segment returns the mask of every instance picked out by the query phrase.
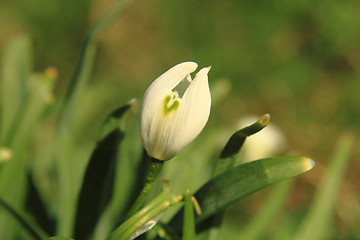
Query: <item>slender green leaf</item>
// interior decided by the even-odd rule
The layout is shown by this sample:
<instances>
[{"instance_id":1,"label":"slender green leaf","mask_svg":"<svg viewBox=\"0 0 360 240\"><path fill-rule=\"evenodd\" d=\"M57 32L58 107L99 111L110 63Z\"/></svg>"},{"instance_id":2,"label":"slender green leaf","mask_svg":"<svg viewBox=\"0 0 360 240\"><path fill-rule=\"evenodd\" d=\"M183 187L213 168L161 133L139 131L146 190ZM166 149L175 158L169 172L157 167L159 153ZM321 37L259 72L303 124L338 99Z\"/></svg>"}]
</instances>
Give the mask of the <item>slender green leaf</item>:
<instances>
[{"instance_id":1,"label":"slender green leaf","mask_svg":"<svg viewBox=\"0 0 360 240\"><path fill-rule=\"evenodd\" d=\"M124 120L121 125L121 129L125 134L124 138L119 146L115 172L115 176L112 197L110 202L100 218L95 230L94 233L93 239L105 239L108 234L121 222L122 222L139 192L144 180L143 166L146 166L143 161L142 152L142 146L137 119L137 106L136 102L132 102L133 106L124 117Z\"/></svg>"},{"instance_id":2,"label":"slender green leaf","mask_svg":"<svg viewBox=\"0 0 360 240\"><path fill-rule=\"evenodd\" d=\"M10 41L5 50L5 54L3 63L2 86L0 95L2 103L1 116L1 139L2 145L11 149L12 156L10 161L3 165L0 170L0 194L6 202L11 202L12 206L21 209L24 203L26 191L26 155L27 145L29 141L29 135L34 128L35 123L31 117L31 113L28 109L31 90L29 74L31 70L31 42L27 35L21 35ZM13 219L8 220L1 209L0 218L0 239L14 239L19 233L19 227ZM24 127L29 124L32 127ZM26 122L30 119L32 122Z\"/></svg>"},{"instance_id":3,"label":"slender green leaf","mask_svg":"<svg viewBox=\"0 0 360 240\"><path fill-rule=\"evenodd\" d=\"M28 80L28 84L26 91L26 103L23 104L21 111L22 111L20 120L17 122L17 126L12 129L11 133L11 138L9 138L9 143L13 145L18 145L22 144L28 140L33 133L37 126L37 124L41 118L44 111L52 102L53 98L52 92L54 87L55 79L51 77L45 72L41 73L32 74Z\"/></svg>"},{"instance_id":4,"label":"slender green leaf","mask_svg":"<svg viewBox=\"0 0 360 240\"><path fill-rule=\"evenodd\" d=\"M220 157L217 161L213 171L212 178L230 169L234 166L238 152L239 152L245 141L248 137L260 131L267 126L270 122L270 114L266 114L261 116L258 121L254 123L235 132L231 137L225 146L221 153ZM215 240L219 238L221 224L225 212L219 212L208 220L209 224L208 223L209 228L205 231L203 231L199 237L202 239L210 240L214 239Z\"/></svg>"},{"instance_id":5,"label":"slender green leaf","mask_svg":"<svg viewBox=\"0 0 360 240\"><path fill-rule=\"evenodd\" d=\"M288 156L283 157L277 157L258 160L240 165L221 174L211 180L200 189L195 195L196 198L199 202L203 213L197 217L196 222L199 223L215 213L225 208L234 202L250 194L266 187L272 184L288 178L296 176L309 170L314 166L313 160L304 157Z\"/></svg>"},{"instance_id":6,"label":"slender green leaf","mask_svg":"<svg viewBox=\"0 0 360 240\"><path fill-rule=\"evenodd\" d=\"M263 235L267 227L271 224L277 213L281 208L289 195L291 188L293 185L293 181L288 180L279 183L272 187L270 194L265 200L264 198L263 204L254 216L253 215L248 224L243 227L239 234L239 239L245 239L250 240L261 239L260 237Z\"/></svg>"},{"instance_id":7,"label":"slender green leaf","mask_svg":"<svg viewBox=\"0 0 360 240\"><path fill-rule=\"evenodd\" d=\"M130 0L118 0L117 4L116 4L106 13L91 26L83 44L78 62L69 90L68 95L66 99L67 102L65 108L64 116L62 124L64 124L69 118L68 116L75 108L76 103L80 97L90 77L95 58L97 41L99 37L107 27L109 27L116 19L120 15L125 11L132 1Z\"/></svg>"},{"instance_id":8,"label":"slender green leaf","mask_svg":"<svg viewBox=\"0 0 360 240\"><path fill-rule=\"evenodd\" d=\"M101 33L109 26L113 23L117 16L124 12L130 4L131 0L119 0L116 4L91 27L82 46L80 55L65 102L58 128L57 134L58 134L56 143L57 149L55 149L56 159L58 165L59 177L59 202L58 207L59 211L58 221L59 219L57 234L65 236L71 235L73 230L75 218L76 206L77 198L80 184L77 180L79 175L82 174L82 169L74 168L72 163L73 159L68 156L72 154L66 150L71 149L72 146L68 146L70 137L69 134L69 129L70 123L73 119L74 112L77 110L77 104L81 98L85 87L90 77L96 54L96 43Z\"/></svg>"},{"instance_id":9,"label":"slender green leaf","mask_svg":"<svg viewBox=\"0 0 360 240\"><path fill-rule=\"evenodd\" d=\"M344 175L350 159L350 155L354 140L352 136L348 135L344 135L339 141L327 172L325 176L324 176L310 208L308 213L303 221L296 234L294 239L299 240L305 239L309 240L326 239L330 237L329 235L334 215L334 209Z\"/></svg>"},{"instance_id":10,"label":"slender green leaf","mask_svg":"<svg viewBox=\"0 0 360 240\"><path fill-rule=\"evenodd\" d=\"M26 173L26 158L24 152L24 147L18 147L14 153L12 160L6 163L0 170L0 195L3 199L3 200L12 204L12 206L18 209L22 209L25 201L26 193L26 180L27 182ZM14 239L16 235L20 233L19 226L16 221L8 217L5 213L3 209L0 209L0 239Z\"/></svg>"},{"instance_id":11,"label":"slender green leaf","mask_svg":"<svg viewBox=\"0 0 360 240\"><path fill-rule=\"evenodd\" d=\"M75 237L81 239L87 239L94 228L99 218L111 199L116 166L115 168L118 147L123 138L124 134L120 128L122 117L126 111L130 108L131 104L126 104L115 111L108 117L101 129L100 135L100 139L89 161L86 171L78 202L75 226Z\"/></svg>"},{"instance_id":12,"label":"slender green leaf","mask_svg":"<svg viewBox=\"0 0 360 240\"><path fill-rule=\"evenodd\" d=\"M56 236L48 238L48 240L72 240L74 239L59 236Z\"/></svg>"},{"instance_id":13,"label":"slender green leaf","mask_svg":"<svg viewBox=\"0 0 360 240\"><path fill-rule=\"evenodd\" d=\"M44 72L32 74L28 82L28 89L27 105L24 113L24 117L18 127L14 143L16 144L30 138L35 132L37 125L40 121L48 107L53 103L54 99L53 90L57 76L57 70L53 68L49 67ZM54 219L51 219L48 210L44 204L43 200L35 183L31 171L27 175L27 191L25 206L28 212L32 214L41 227L49 233L54 234L55 226ZM33 165L29 167L32 169Z\"/></svg>"},{"instance_id":14,"label":"slender green leaf","mask_svg":"<svg viewBox=\"0 0 360 240\"><path fill-rule=\"evenodd\" d=\"M48 238L47 234L28 216L24 213L17 209L16 209L2 199L0 199L0 206L2 206L11 216L15 218L22 227L35 239L43 240L44 239Z\"/></svg>"},{"instance_id":15,"label":"slender green leaf","mask_svg":"<svg viewBox=\"0 0 360 240\"><path fill-rule=\"evenodd\" d=\"M283 157L277 157L258 160L242 164L219 175L209 181L198 190L194 196L198 201L202 210L202 214L196 217L196 223L198 228L202 231L206 230L211 224L209 226L208 220L213 221L209 217L221 211L233 203L249 195L274 183L296 176L309 170L315 165L314 161L308 158L292 156L285 156ZM178 230L179 230L177 226L181 225L182 219L182 214L180 212L171 222L171 226Z\"/></svg>"},{"instance_id":16,"label":"slender green leaf","mask_svg":"<svg viewBox=\"0 0 360 240\"><path fill-rule=\"evenodd\" d=\"M183 231L182 240L195 240L196 235L195 228L194 212L192 200L192 196L189 191L185 194L184 201L184 214Z\"/></svg>"},{"instance_id":17,"label":"slender green leaf","mask_svg":"<svg viewBox=\"0 0 360 240\"><path fill-rule=\"evenodd\" d=\"M0 178L3 185L0 189L1 194L8 201L12 203L15 207L22 208L26 198L26 194L30 194L34 192L27 190L27 181L29 180L27 174L27 166L28 154L27 149L29 145L31 137L35 130L45 108L50 102L48 97L51 96L54 79L50 77L45 73L41 73L37 74L33 74L27 81L26 96L26 103L22 105L21 116L17 116L19 119L11 130L9 137L7 138L8 142L13 150L13 159L9 163L1 174ZM18 234L19 230L14 230L14 234ZM4 220L6 224L10 221ZM7 227L7 231L12 228ZM48 223L50 221L44 221Z\"/></svg>"},{"instance_id":18,"label":"slender green leaf","mask_svg":"<svg viewBox=\"0 0 360 240\"><path fill-rule=\"evenodd\" d=\"M12 39L5 47L4 55L2 63L2 69L0 95L1 100L0 141L5 145L9 145L10 138L12 138L11 133L12 129L16 127L18 121L20 121L21 110L26 101L27 81L31 66L31 41L27 35L21 35Z\"/></svg>"},{"instance_id":19,"label":"slender green leaf","mask_svg":"<svg viewBox=\"0 0 360 240\"><path fill-rule=\"evenodd\" d=\"M301 224L301 220L303 219L304 215L305 214L301 211L299 212L292 212L292 214L286 215L284 216L280 216L280 220L277 224L278 228L274 231L272 231L272 233L269 238L279 240L286 240L293 239L294 234L298 229Z\"/></svg>"},{"instance_id":20,"label":"slender green leaf","mask_svg":"<svg viewBox=\"0 0 360 240\"><path fill-rule=\"evenodd\" d=\"M26 202L25 204L27 213L31 214L34 218L40 227L50 235L53 235L55 232L55 221L49 215L49 210L41 198L41 196L33 180L32 176L28 176L27 187L27 191Z\"/></svg>"}]
</instances>

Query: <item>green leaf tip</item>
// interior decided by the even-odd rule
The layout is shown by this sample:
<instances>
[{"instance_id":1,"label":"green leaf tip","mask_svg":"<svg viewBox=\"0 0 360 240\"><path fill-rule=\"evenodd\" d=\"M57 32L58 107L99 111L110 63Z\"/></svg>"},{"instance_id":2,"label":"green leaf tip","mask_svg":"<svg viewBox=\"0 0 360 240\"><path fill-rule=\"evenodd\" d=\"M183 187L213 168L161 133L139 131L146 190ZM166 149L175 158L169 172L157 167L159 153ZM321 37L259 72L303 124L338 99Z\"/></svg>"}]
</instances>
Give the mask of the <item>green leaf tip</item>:
<instances>
[{"instance_id":1,"label":"green leaf tip","mask_svg":"<svg viewBox=\"0 0 360 240\"><path fill-rule=\"evenodd\" d=\"M284 156L278 157L261 159L240 165L225 172L212 179L207 183L194 195L197 199L203 211L202 215L197 217L197 221L200 222L209 216L223 209L232 203L250 194L277 182L299 175L311 169L315 163L312 159L304 157L294 156Z\"/></svg>"},{"instance_id":2,"label":"green leaf tip","mask_svg":"<svg viewBox=\"0 0 360 240\"><path fill-rule=\"evenodd\" d=\"M265 114L260 117L258 121L254 123L235 132L230 138L222 151L220 155L220 158L226 158L231 156L237 154L240 150L247 137L248 137L260 131L267 126L270 122L270 114Z\"/></svg>"},{"instance_id":3,"label":"green leaf tip","mask_svg":"<svg viewBox=\"0 0 360 240\"><path fill-rule=\"evenodd\" d=\"M137 100L134 98L133 98L130 100L124 105L120 107L113 111L111 115L109 116L112 117L120 119L123 115L123 114L137 103Z\"/></svg>"},{"instance_id":4,"label":"green leaf tip","mask_svg":"<svg viewBox=\"0 0 360 240\"><path fill-rule=\"evenodd\" d=\"M312 169L315 165L315 161L309 158L304 157L302 160L303 165L304 169L304 171L308 171Z\"/></svg>"},{"instance_id":5,"label":"green leaf tip","mask_svg":"<svg viewBox=\"0 0 360 240\"><path fill-rule=\"evenodd\" d=\"M270 114L265 114L263 115L259 118L258 123L264 127L265 127L269 124L271 119Z\"/></svg>"}]
</instances>

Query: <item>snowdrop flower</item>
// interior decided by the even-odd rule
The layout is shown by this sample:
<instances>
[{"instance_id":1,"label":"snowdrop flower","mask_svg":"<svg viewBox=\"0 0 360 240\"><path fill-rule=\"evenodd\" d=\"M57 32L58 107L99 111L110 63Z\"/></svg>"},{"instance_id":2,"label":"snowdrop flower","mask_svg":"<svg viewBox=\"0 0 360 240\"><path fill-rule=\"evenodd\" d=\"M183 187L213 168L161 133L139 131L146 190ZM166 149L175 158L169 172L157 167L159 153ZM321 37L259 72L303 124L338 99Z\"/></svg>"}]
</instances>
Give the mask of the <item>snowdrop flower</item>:
<instances>
[{"instance_id":1,"label":"snowdrop flower","mask_svg":"<svg viewBox=\"0 0 360 240\"><path fill-rule=\"evenodd\" d=\"M176 155L195 138L199 135L207 122L210 114L211 99L207 75L211 67L207 67L200 70L192 81L190 73L194 72L198 65L194 62L184 62L173 67L156 79L149 87L145 93L142 101L140 113L140 127L142 140L148 155L159 160L168 160Z\"/></svg>"}]
</instances>

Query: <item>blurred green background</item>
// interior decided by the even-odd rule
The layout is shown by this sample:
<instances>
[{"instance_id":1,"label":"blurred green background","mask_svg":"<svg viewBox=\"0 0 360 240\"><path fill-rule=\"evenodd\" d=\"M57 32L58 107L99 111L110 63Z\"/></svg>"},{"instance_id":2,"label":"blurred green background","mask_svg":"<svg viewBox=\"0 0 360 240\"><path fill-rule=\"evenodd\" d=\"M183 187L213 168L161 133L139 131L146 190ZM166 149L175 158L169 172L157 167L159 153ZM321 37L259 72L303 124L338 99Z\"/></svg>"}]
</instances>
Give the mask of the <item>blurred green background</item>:
<instances>
[{"instance_id":1,"label":"blurred green background","mask_svg":"<svg viewBox=\"0 0 360 240\"><path fill-rule=\"evenodd\" d=\"M238 119L248 114L259 115L270 113L273 121L283 132L287 140L287 153L308 156L315 160L317 165L313 170L297 179L296 187L286 206L287 211L300 214L308 205L334 149L335 144L340 135L347 132L357 135L360 129L360 1L353 0L341 1L295 1L277 0L241 1L221 0L211 1L135 0L127 11L100 37L94 70L86 90L86 96L82 101L76 128L81 143L92 141L105 115L117 105L134 97L140 99L146 88L156 77L175 64L189 60L197 62L200 67L213 65L209 77L211 86L219 80L226 79L231 85L231 91L221 102L212 108L208 129L217 126L234 130ZM34 70L42 71L49 66L55 67L60 72L54 95L58 99L63 98L69 85L84 36L91 24L115 4L115 0L72 1L68 0L1 0L0 5L0 55L4 50L5 43L18 34L27 33L33 39ZM360 222L359 189L360 181L359 140L356 139L348 170L341 189L336 209L336 228L339 236L352 237L359 233L356 229ZM231 216L234 222L245 222L261 202L261 198L254 196L234 207L237 216Z\"/></svg>"}]
</instances>

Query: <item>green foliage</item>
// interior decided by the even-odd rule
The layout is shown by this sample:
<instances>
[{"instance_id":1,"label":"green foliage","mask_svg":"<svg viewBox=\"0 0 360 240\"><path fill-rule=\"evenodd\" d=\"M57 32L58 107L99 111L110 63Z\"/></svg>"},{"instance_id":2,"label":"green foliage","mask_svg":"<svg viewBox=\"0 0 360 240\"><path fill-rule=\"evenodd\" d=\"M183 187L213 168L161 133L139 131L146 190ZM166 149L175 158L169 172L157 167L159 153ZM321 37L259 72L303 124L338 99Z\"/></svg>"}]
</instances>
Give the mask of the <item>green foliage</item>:
<instances>
[{"instance_id":1,"label":"green foliage","mask_svg":"<svg viewBox=\"0 0 360 240\"><path fill-rule=\"evenodd\" d=\"M309 170L313 167L314 163L311 159L300 157L277 157L275 158L263 159L244 164L229 170L216 177L201 188L195 195L201 206L202 210L202 214L197 217L197 223L199 223L218 211L225 208L234 202L248 195L274 183L300 174Z\"/></svg>"},{"instance_id":2,"label":"green foliage","mask_svg":"<svg viewBox=\"0 0 360 240\"><path fill-rule=\"evenodd\" d=\"M15 218L28 233L33 239L39 239L37 240L45 239L47 238L47 234L25 213L21 212L20 211L15 209L7 203L4 200L0 199L0 205L11 215Z\"/></svg>"},{"instance_id":3,"label":"green foliage","mask_svg":"<svg viewBox=\"0 0 360 240\"><path fill-rule=\"evenodd\" d=\"M235 166L247 138L260 131L269 124L269 115L263 115L256 123L234 132L223 149L222 133L227 129L213 121L196 140L172 161L150 165L154 171L146 172L148 157L142 148L138 126L138 102L132 100L120 107L117 101L107 105L103 99L110 99L112 94L124 99L132 93L125 77L120 80L127 88L102 87L89 80L99 78L95 69L112 69L112 65L97 55L99 38L118 16L125 12L132 1L120 0L114 6L89 28L79 51L79 58L67 92L54 91L57 70L48 68L42 72L34 72L40 66L49 64L41 57L57 42L71 38L69 29L80 29L89 10L90 1L46 3L37 0L33 5L21 0L21 9L25 14L22 18L44 29L40 42L32 43L33 36L20 35L9 40L3 48L1 72L0 106L0 239L50 239L55 240L82 239L131 239L148 232L147 239L193 239L210 240L225 236L224 223L230 223L225 210L247 196L280 181L299 175L311 169L315 163L307 157L270 157ZM357 124L359 101L357 97L354 64L358 62L356 55L351 53L359 39L354 28L357 14L345 14L357 9L348 4L329 3L325 9L328 14L322 14L324 7L322 3L303 3L298 6L284 1L227 3L214 8L213 3L204 4L200 2L186 1L180 3L164 2L156 16L166 30L168 45L163 45L158 54L140 47L133 48L131 55L151 56L151 62L163 62L164 53L191 58L204 64L210 63L218 69L213 75L225 75L233 80L233 89L245 99L252 94L258 99L246 107L234 97L229 111L222 102L231 87L227 80L212 81L213 107L214 119L237 114L234 105L239 107L238 111L255 108L259 104L276 112L282 112L283 102L292 107L284 116L287 125L292 118L300 126L292 133L303 145L315 143L312 136L324 138L324 124L304 140L299 132L313 121L309 116L321 118L322 114L340 109L342 117L336 120L343 126ZM235 234L244 239L259 239L271 236L275 239L324 239L336 236L332 229L336 201L349 162L353 141L352 137L344 137L339 142L327 173L318 187L311 205L304 218L301 214L285 215L286 221L276 233L269 230L293 188L290 181L279 183L271 189L269 196L261 200L262 206L238 232L230 230L231 240ZM351 94L339 93L333 103L325 103L321 100L328 89L332 94L338 86L337 80L344 80L341 85ZM132 63L131 59L123 65L133 71L135 83L138 78L148 78L147 69ZM57 36L54 25L58 20L66 24ZM317 79L333 78L334 89ZM143 2L144 9L149 9L150 15L155 7ZM161 169L160 177L168 177L159 184L156 180ZM273 96L269 102L263 101L270 92ZM297 95L284 102L284 96ZM203 10L215 17L204 17ZM180 46L188 42L186 52ZM306 107L313 114L303 114ZM34 60L32 51L34 47L37 54ZM203 211L194 215L194 208ZM191 11L196 19L187 17ZM41 11L38 5L42 5L46 11ZM300 102L296 108L291 105Z\"/></svg>"},{"instance_id":4,"label":"green foliage","mask_svg":"<svg viewBox=\"0 0 360 240\"><path fill-rule=\"evenodd\" d=\"M249 223L248 223L240 230L239 237L241 239L246 239L250 240L255 239L260 239L265 232L266 232L266 228L270 225L273 220L273 217L276 216L288 197L293 186L293 180L288 180L277 184L273 188L272 186L271 192L264 203L261 207L252 218Z\"/></svg>"},{"instance_id":5,"label":"green foliage","mask_svg":"<svg viewBox=\"0 0 360 240\"><path fill-rule=\"evenodd\" d=\"M192 198L192 196L189 191L185 194L184 201L184 211L182 239L185 240L195 240L196 238L195 226L194 213Z\"/></svg>"},{"instance_id":6,"label":"green foliage","mask_svg":"<svg viewBox=\"0 0 360 240\"><path fill-rule=\"evenodd\" d=\"M323 182L319 185L319 189L314 197L313 202L306 216L298 230L294 239L298 240L305 239L317 240L329 238L331 236L331 232L334 216L334 210L339 193L342 180L343 180L350 156L353 143L353 137L349 135L345 135L340 138L329 167L327 174L323 178Z\"/></svg>"},{"instance_id":7,"label":"green foliage","mask_svg":"<svg viewBox=\"0 0 360 240\"><path fill-rule=\"evenodd\" d=\"M114 111L106 121L100 131L104 136L100 138L87 166L77 205L77 209L75 227L74 231L76 236L81 239L88 238L91 232L94 228L101 214L109 203L112 196L114 178L115 174L116 159L118 148L124 136L124 134L120 128L120 123L122 115L132 106L130 105L125 105Z\"/></svg>"},{"instance_id":8,"label":"green foliage","mask_svg":"<svg viewBox=\"0 0 360 240\"><path fill-rule=\"evenodd\" d=\"M27 89L28 80L31 69L31 43L29 37L24 35L16 38L9 42L5 49L4 57L3 58L2 73L1 80L2 78L1 99L2 104L1 115L1 140L7 145L11 144L16 130L16 128L19 123L16 124L22 117L23 108L26 104L26 98L28 93Z\"/></svg>"}]
</instances>

